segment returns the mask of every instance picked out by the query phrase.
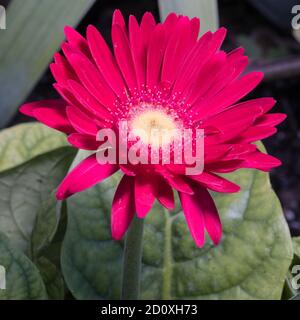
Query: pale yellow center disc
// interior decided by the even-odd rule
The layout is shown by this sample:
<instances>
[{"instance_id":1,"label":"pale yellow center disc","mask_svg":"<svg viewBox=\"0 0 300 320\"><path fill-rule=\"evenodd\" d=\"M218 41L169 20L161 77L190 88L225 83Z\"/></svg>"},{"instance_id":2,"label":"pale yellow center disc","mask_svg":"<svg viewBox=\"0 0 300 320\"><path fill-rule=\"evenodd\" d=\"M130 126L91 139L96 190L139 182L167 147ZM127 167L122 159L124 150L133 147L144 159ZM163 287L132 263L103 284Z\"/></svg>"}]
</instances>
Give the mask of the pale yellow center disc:
<instances>
[{"instance_id":1,"label":"pale yellow center disc","mask_svg":"<svg viewBox=\"0 0 300 320\"><path fill-rule=\"evenodd\" d=\"M172 117L168 115L164 112L159 110L146 110L138 115L133 119L131 123L131 127L133 134L139 137L144 143L149 144L156 147L171 143L174 139L176 132L177 127L175 122Z\"/></svg>"}]
</instances>

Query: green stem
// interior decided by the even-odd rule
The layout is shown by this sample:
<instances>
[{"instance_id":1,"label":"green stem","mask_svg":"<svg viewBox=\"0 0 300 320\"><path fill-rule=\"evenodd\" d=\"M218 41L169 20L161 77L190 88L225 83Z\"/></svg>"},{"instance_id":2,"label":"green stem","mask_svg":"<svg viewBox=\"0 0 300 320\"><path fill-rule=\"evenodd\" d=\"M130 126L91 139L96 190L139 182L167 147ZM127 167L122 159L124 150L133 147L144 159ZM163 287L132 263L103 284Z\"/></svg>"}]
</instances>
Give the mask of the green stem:
<instances>
[{"instance_id":1,"label":"green stem","mask_svg":"<svg viewBox=\"0 0 300 320\"><path fill-rule=\"evenodd\" d=\"M134 217L134 218L127 232L125 242L125 246L123 260L122 288L121 299L126 300L135 300L139 299L140 283L141 266L142 258L142 248L143 232L144 220Z\"/></svg>"}]
</instances>

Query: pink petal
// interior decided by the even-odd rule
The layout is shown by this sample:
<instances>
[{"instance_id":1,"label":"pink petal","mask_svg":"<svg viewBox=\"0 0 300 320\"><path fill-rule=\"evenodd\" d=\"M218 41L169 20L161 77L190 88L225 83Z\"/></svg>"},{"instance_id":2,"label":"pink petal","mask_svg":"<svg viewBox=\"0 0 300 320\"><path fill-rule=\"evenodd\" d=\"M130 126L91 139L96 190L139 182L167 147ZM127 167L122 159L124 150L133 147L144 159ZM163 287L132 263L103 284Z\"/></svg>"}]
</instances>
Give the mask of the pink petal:
<instances>
[{"instance_id":1,"label":"pink petal","mask_svg":"<svg viewBox=\"0 0 300 320\"><path fill-rule=\"evenodd\" d=\"M237 185L223 178L212 173L204 172L200 175L196 176L189 176L189 178L200 183L201 184L205 187L209 189L217 192L230 193L234 193L239 191L240 187Z\"/></svg>"},{"instance_id":2,"label":"pink petal","mask_svg":"<svg viewBox=\"0 0 300 320\"><path fill-rule=\"evenodd\" d=\"M112 38L115 56L119 67L127 84L129 89L133 90L137 88L137 82L133 60L127 36L124 31L120 26L116 24L112 26Z\"/></svg>"},{"instance_id":3,"label":"pink petal","mask_svg":"<svg viewBox=\"0 0 300 320\"><path fill-rule=\"evenodd\" d=\"M163 206L169 210L173 210L175 205L174 200L174 196L173 191L169 184L167 183L165 179L161 178L158 179L158 185L157 194L156 196L158 200Z\"/></svg>"},{"instance_id":4,"label":"pink petal","mask_svg":"<svg viewBox=\"0 0 300 320\"><path fill-rule=\"evenodd\" d=\"M112 106L112 104L116 101L116 97L114 93L107 84L100 73L97 69L88 59L81 55L76 54L72 54L69 58L69 60L77 74L81 82L85 87L93 96L96 99L104 106L107 108Z\"/></svg>"},{"instance_id":5,"label":"pink petal","mask_svg":"<svg viewBox=\"0 0 300 320\"><path fill-rule=\"evenodd\" d=\"M136 19L132 14L129 19L129 35L131 50L136 73L138 85L140 89L142 88L145 83L146 73L146 65L147 49L148 44L149 46L149 41L146 42L144 36L142 27L140 28Z\"/></svg>"},{"instance_id":6,"label":"pink petal","mask_svg":"<svg viewBox=\"0 0 300 320\"><path fill-rule=\"evenodd\" d=\"M193 191L189 185L185 180L185 178L179 176L175 176L169 175L167 176L165 176L165 178L172 187L178 191L182 192L183 193L192 194L193 192Z\"/></svg>"},{"instance_id":7,"label":"pink petal","mask_svg":"<svg viewBox=\"0 0 300 320\"><path fill-rule=\"evenodd\" d=\"M90 49L93 57L100 71L107 82L117 95L120 96L124 93L125 89L125 85L119 70L116 64L116 62L110 50L102 36L94 26L90 25L87 30L87 37Z\"/></svg>"},{"instance_id":8,"label":"pink petal","mask_svg":"<svg viewBox=\"0 0 300 320\"><path fill-rule=\"evenodd\" d=\"M263 73L259 72L252 72L233 82L208 101L204 101L193 107L195 114L196 119L200 120L216 114L220 112L242 98L255 88L261 81L263 77Z\"/></svg>"},{"instance_id":9,"label":"pink petal","mask_svg":"<svg viewBox=\"0 0 300 320\"><path fill-rule=\"evenodd\" d=\"M101 119L105 121L110 121L112 120L112 116L107 109L96 100L85 88L78 83L72 80L68 80L68 84L71 92L81 105L89 111Z\"/></svg>"},{"instance_id":10,"label":"pink petal","mask_svg":"<svg viewBox=\"0 0 300 320\"><path fill-rule=\"evenodd\" d=\"M147 56L147 65L152 67L147 68L147 85L152 87L158 84L164 55L167 41L166 36L164 29L161 25L157 25L154 31L150 41Z\"/></svg>"},{"instance_id":11,"label":"pink petal","mask_svg":"<svg viewBox=\"0 0 300 320\"><path fill-rule=\"evenodd\" d=\"M89 118L86 114L81 111L76 107L72 106L68 106L66 110L68 118L73 127L75 128L77 132L96 136L98 131L98 127L94 124L93 119Z\"/></svg>"},{"instance_id":12,"label":"pink petal","mask_svg":"<svg viewBox=\"0 0 300 320\"><path fill-rule=\"evenodd\" d=\"M58 200L62 200L78 192L80 192L95 185L113 174L118 170L118 165L106 164L102 165L98 163L95 153L84 160L71 171L64 179L59 186L57 191L56 196Z\"/></svg>"},{"instance_id":13,"label":"pink petal","mask_svg":"<svg viewBox=\"0 0 300 320\"><path fill-rule=\"evenodd\" d=\"M126 232L134 216L135 211L134 198L134 178L124 175L121 180L117 188L113 201L112 205L111 224L112 237L116 240L121 240Z\"/></svg>"},{"instance_id":14,"label":"pink petal","mask_svg":"<svg viewBox=\"0 0 300 320\"><path fill-rule=\"evenodd\" d=\"M113 14L112 25L119 25L122 29L126 35L126 26L124 18L120 10L118 9L116 10L115 10Z\"/></svg>"},{"instance_id":15,"label":"pink petal","mask_svg":"<svg viewBox=\"0 0 300 320\"><path fill-rule=\"evenodd\" d=\"M201 207L203 211L204 215L205 227L210 237L215 245L218 245L221 239L222 235L222 226L220 218L217 209L213 200L211 196L207 190L203 188L198 188L197 193L196 192L194 197L196 197L201 200Z\"/></svg>"},{"instance_id":16,"label":"pink petal","mask_svg":"<svg viewBox=\"0 0 300 320\"><path fill-rule=\"evenodd\" d=\"M88 56L90 56L90 53L89 48L87 42L84 38L83 36L82 36L75 30L71 27L70 26L66 26L64 30L66 37L68 41L73 47L77 48L83 53Z\"/></svg>"},{"instance_id":17,"label":"pink petal","mask_svg":"<svg viewBox=\"0 0 300 320\"><path fill-rule=\"evenodd\" d=\"M189 228L191 234L197 246L201 248L205 242L205 225L203 213L201 208L199 205L199 199L195 199L194 195L190 195L185 193L179 193L179 195L183 211Z\"/></svg>"},{"instance_id":18,"label":"pink petal","mask_svg":"<svg viewBox=\"0 0 300 320\"><path fill-rule=\"evenodd\" d=\"M74 133L68 136L68 142L75 147L79 149L88 150L97 150L99 146L100 142L96 141L96 137L90 135L78 133Z\"/></svg>"},{"instance_id":19,"label":"pink petal","mask_svg":"<svg viewBox=\"0 0 300 320\"><path fill-rule=\"evenodd\" d=\"M204 188L196 187L193 195L189 195L180 193L180 198L185 216L191 233L197 245L201 248L204 244L205 240L204 233L204 227L207 231L215 245L216 245L220 242L222 234L222 227L220 219L215 205L208 191Z\"/></svg>"},{"instance_id":20,"label":"pink petal","mask_svg":"<svg viewBox=\"0 0 300 320\"><path fill-rule=\"evenodd\" d=\"M196 17L192 19L191 20L191 25L192 39L193 37L196 41L199 35L200 29L200 19Z\"/></svg>"},{"instance_id":21,"label":"pink petal","mask_svg":"<svg viewBox=\"0 0 300 320\"><path fill-rule=\"evenodd\" d=\"M235 140L234 142L239 143L249 143L261 140L269 137L273 135L277 132L277 129L273 127L263 126L254 126L249 128L245 131L239 136Z\"/></svg>"},{"instance_id":22,"label":"pink petal","mask_svg":"<svg viewBox=\"0 0 300 320\"><path fill-rule=\"evenodd\" d=\"M258 118L256 122L255 121L255 126L275 126L279 124L284 121L287 117L287 115L285 114L278 113L274 113L272 114L266 114Z\"/></svg>"},{"instance_id":23,"label":"pink petal","mask_svg":"<svg viewBox=\"0 0 300 320\"><path fill-rule=\"evenodd\" d=\"M39 121L50 127L63 132L68 133L75 132L69 121L66 114L66 103L62 100L46 100L30 103L25 104L20 108L20 112L27 115L35 118Z\"/></svg>"},{"instance_id":24,"label":"pink petal","mask_svg":"<svg viewBox=\"0 0 300 320\"><path fill-rule=\"evenodd\" d=\"M140 174L135 177L135 204L137 215L140 218L144 218L148 213L151 209L154 203L155 199L154 184L151 176L145 176Z\"/></svg>"},{"instance_id":25,"label":"pink petal","mask_svg":"<svg viewBox=\"0 0 300 320\"><path fill-rule=\"evenodd\" d=\"M173 91L176 92L182 92L186 87L191 85L191 83L194 83L197 78L201 78L201 82L203 81L203 77L199 75L200 70L205 66L210 57L218 51L226 35L226 28L221 28L213 35L209 32L202 36L194 47L194 48L186 58L178 74L180 75L175 84Z\"/></svg>"},{"instance_id":26,"label":"pink petal","mask_svg":"<svg viewBox=\"0 0 300 320\"><path fill-rule=\"evenodd\" d=\"M173 66L179 66L184 59L186 55L190 48L191 30L189 19L185 17L185 18L180 19L175 29L168 42L165 53L163 63L162 70L162 74L161 78L162 82L168 83L171 85L175 80L178 73L178 69Z\"/></svg>"},{"instance_id":27,"label":"pink petal","mask_svg":"<svg viewBox=\"0 0 300 320\"><path fill-rule=\"evenodd\" d=\"M270 155L257 151L247 156L247 157L244 161L244 167L247 168L254 168L259 169L264 171L268 171L273 168L281 165L281 161L278 159Z\"/></svg>"},{"instance_id":28,"label":"pink petal","mask_svg":"<svg viewBox=\"0 0 300 320\"><path fill-rule=\"evenodd\" d=\"M50 66L51 71L54 77L57 82L63 84L61 85L65 85L69 79L78 80L77 76L69 63L66 59L66 58L57 53L55 53L54 57L55 63L52 63Z\"/></svg>"},{"instance_id":29,"label":"pink petal","mask_svg":"<svg viewBox=\"0 0 300 320\"><path fill-rule=\"evenodd\" d=\"M141 25L140 26L143 40L146 45L146 48L150 40L152 33L153 32L156 25L156 24L155 20L153 16L150 12L146 12L143 16L141 21Z\"/></svg>"},{"instance_id":30,"label":"pink petal","mask_svg":"<svg viewBox=\"0 0 300 320\"><path fill-rule=\"evenodd\" d=\"M178 17L175 13L170 13L168 15L163 23L163 26L165 30L166 34L171 34L174 30L179 18Z\"/></svg>"}]
</instances>

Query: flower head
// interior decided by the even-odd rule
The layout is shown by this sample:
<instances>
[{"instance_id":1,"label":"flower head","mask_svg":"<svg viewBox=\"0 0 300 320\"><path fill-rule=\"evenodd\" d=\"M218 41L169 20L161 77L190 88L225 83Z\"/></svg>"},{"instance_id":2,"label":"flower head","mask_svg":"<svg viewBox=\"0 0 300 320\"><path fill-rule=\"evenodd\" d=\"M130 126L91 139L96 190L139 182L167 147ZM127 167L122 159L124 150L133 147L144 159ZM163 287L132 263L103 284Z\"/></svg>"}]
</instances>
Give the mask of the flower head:
<instances>
[{"instance_id":1,"label":"flower head","mask_svg":"<svg viewBox=\"0 0 300 320\"><path fill-rule=\"evenodd\" d=\"M200 23L198 18L191 19L171 13L163 23L157 24L150 13L146 13L139 24L134 16L130 16L127 28L121 13L117 10L113 15L112 32L113 54L96 27L88 26L86 39L69 27L65 28L67 41L62 46L64 56L57 53L50 67L56 82L54 86L61 96L61 100L48 100L26 104L21 107L21 112L33 117L51 127L67 134L69 143L78 149L95 150L93 154L84 160L67 175L57 190L57 199L64 199L96 184L121 169L123 176L116 190L112 206L111 224L113 238L118 240L122 238L135 214L140 218L144 218L157 200L170 211L174 206L173 190L178 192L187 224L196 243L200 248L205 242L205 229L214 243L218 245L222 234L222 227L216 207L208 190L227 193L239 192L239 186L217 175L243 168L253 168L265 171L280 165L280 160L259 151L253 142L270 136L276 132L275 126L284 120L284 114L266 114L276 104L273 98L263 98L237 103L259 84L263 77L261 72L243 73L249 61L241 48L225 53L220 48L227 32L223 27L214 33L208 32L198 39ZM120 124L123 120L129 125L130 131L147 150L159 150L157 163L124 163L118 160L114 163L99 163L96 151L105 143L96 137L100 129L110 129L120 137ZM186 130L204 130L204 145L203 172L187 176L186 170L190 165L184 161L180 164L174 162L174 148L177 144L176 133ZM167 164L163 162L161 150L164 145L172 146L172 161ZM193 151L198 148L193 134L190 140ZM120 155L123 151L117 146L116 154ZM153 130L158 132L157 136L150 135ZM140 135L141 130L147 135Z\"/></svg>"}]
</instances>

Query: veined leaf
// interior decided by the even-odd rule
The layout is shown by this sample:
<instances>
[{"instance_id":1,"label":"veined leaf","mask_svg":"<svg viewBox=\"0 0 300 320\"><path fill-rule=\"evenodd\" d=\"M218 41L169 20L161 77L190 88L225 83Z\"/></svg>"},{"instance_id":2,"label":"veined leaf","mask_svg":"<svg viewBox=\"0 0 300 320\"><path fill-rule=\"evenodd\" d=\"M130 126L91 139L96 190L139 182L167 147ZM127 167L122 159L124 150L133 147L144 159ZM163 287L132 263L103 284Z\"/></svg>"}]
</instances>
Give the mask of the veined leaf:
<instances>
[{"instance_id":1,"label":"veined leaf","mask_svg":"<svg viewBox=\"0 0 300 320\"><path fill-rule=\"evenodd\" d=\"M47 293L43 282L38 270L34 264L20 251L12 246L8 238L0 232L0 265L5 268L5 278L6 289L2 290L0 288L0 300L24 300L47 299Z\"/></svg>"},{"instance_id":2,"label":"veined leaf","mask_svg":"<svg viewBox=\"0 0 300 320\"><path fill-rule=\"evenodd\" d=\"M41 227L42 222L47 225L49 233L56 225L55 219L50 221L55 225L47 224L49 220L39 221L38 226L36 221L39 211L43 208L47 208L49 214L56 216L55 210L50 211L51 205L55 206L54 200L48 205L49 197L53 191L61 181L69 168L75 154L75 150L69 147L63 147L36 157L29 161L19 166L0 173L0 232L4 233L9 239L12 245L16 248L31 255L34 254L29 249L32 238L32 230L36 224L35 233L39 234L36 229ZM32 239L36 244L36 238ZM39 251L42 248L38 247Z\"/></svg>"},{"instance_id":3,"label":"veined leaf","mask_svg":"<svg viewBox=\"0 0 300 320\"><path fill-rule=\"evenodd\" d=\"M45 153L63 146L67 146L68 144L65 135L59 132L49 128L42 124L35 122L33 123L28 123L17 125L1 131L0 134L0 171L12 168L21 164L41 154Z\"/></svg>"}]
</instances>

